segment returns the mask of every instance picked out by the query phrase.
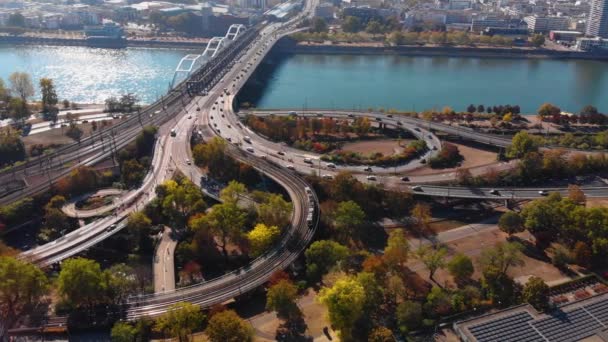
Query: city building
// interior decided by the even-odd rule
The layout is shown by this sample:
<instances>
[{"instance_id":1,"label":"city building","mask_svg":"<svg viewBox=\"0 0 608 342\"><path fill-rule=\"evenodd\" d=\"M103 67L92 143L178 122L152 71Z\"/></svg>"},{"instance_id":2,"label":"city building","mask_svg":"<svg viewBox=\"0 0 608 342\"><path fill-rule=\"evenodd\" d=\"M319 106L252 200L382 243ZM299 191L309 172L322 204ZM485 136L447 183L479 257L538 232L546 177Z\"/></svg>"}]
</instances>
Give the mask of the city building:
<instances>
[{"instance_id":1,"label":"city building","mask_svg":"<svg viewBox=\"0 0 608 342\"><path fill-rule=\"evenodd\" d=\"M608 39L604 39L599 37L593 38L579 38L576 42L576 49L583 51L604 50L608 50Z\"/></svg>"},{"instance_id":2,"label":"city building","mask_svg":"<svg viewBox=\"0 0 608 342\"><path fill-rule=\"evenodd\" d=\"M591 5L589 14L587 22L586 34L589 36L605 38L608 38L608 0L591 0Z\"/></svg>"},{"instance_id":3,"label":"city building","mask_svg":"<svg viewBox=\"0 0 608 342\"><path fill-rule=\"evenodd\" d=\"M531 32L540 33L547 33L553 30L568 30L570 23L570 18L566 17L550 16L547 17L543 16L533 16L528 16L523 19L528 24L528 28Z\"/></svg>"},{"instance_id":4,"label":"city building","mask_svg":"<svg viewBox=\"0 0 608 342\"><path fill-rule=\"evenodd\" d=\"M322 3L315 8L315 16L323 18L327 20L330 20L334 18L334 14L335 10L334 5L331 3Z\"/></svg>"},{"instance_id":5,"label":"city building","mask_svg":"<svg viewBox=\"0 0 608 342\"><path fill-rule=\"evenodd\" d=\"M472 7L472 4L471 0L450 0L448 5L449 9L456 10L468 9Z\"/></svg>"},{"instance_id":6,"label":"city building","mask_svg":"<svg viewBox=\"0 0 608 342\"><path fill-rule=\"evenodd\" d=\"M576 41L576 39L583 36L583 33L578 31L560 31L552 30L551 32L550 30L549 38L554 41Z\"/></svg>"}]
</instances>

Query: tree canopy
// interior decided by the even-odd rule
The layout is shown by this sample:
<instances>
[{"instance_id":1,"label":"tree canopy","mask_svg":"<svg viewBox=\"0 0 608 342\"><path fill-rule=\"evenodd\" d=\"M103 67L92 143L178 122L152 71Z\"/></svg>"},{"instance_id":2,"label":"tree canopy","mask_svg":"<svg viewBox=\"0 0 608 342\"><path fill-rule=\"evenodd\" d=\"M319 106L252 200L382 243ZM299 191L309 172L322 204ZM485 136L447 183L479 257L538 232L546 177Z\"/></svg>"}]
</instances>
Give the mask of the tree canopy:
<instances>
[{"instance_id":1,"label":"tree canopy","mask_svg":"<svg viewBox=\"0 0 608 342\"><path fill-rule=\"evenodd\" d=\"M233 310L227 310L215 314L211 318L205 331L211 342L249 342L253 341L253 337L254 331L250 324L242 319Z\"/></svg>"}]
</instances>

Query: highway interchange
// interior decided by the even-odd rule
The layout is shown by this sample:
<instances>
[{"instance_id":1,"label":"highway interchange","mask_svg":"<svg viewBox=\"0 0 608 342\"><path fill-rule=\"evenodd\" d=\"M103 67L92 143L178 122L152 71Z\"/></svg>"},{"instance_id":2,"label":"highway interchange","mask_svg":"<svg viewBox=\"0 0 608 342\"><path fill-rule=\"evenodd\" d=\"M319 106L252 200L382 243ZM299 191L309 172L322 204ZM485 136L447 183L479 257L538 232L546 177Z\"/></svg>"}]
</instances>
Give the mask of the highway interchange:
<instances>
[{"instance_id":1,"label":"highway interchange","mask_svg":"<svg viewBox=\"0 0 608 342\"><path fill-rule=\"evenodd\" d=\"M302 17L311 13L315 5L315 1L307 1L304 13L285 24L274 23L262 28L254 42L241 51L222 73L216 76L219 80L204 94L194 96L189 103L182 103L183 87L169 94L168 105L161 102L105 132L98 137L59 149L54 158L34 160L13 170L33 179L40 175L48 177L48 183L64 176L78 164L91 165L108 157L108 149L115 151L134 139L143 125L167 123L160 129L151 169L141 187L122 198L122 205L111 215L93 222L57 240L22 253L21 257L45 266L53 264L76 254L105 239L123 228L125 218L131 213L141 209L156 196L154 190L157 185L170 178L177 169L198 185L203 174L199 168L193 165L189 145L192 132L198 129L206 140L218 135L229 141L227 153L236 159L252 166L285 188L294 206L292 223L277 246L245 267L209 281L168 292L131 297L127 302L128 319L161 314L171 305L179 301L187 301L206 307L224 302L261 285L277 270L289 266L305 248L314 235L316 220L311 226L306 221L307 213L311 210L317 213L318 203L314 192L307 191L308 185L297 173L308 174L316 168L304 159L319 159L318 155L292 149L283 145L269 142L242 125L233 110L234 97L276 41L283 36L296 30L295 25ZM403 127L425 141L430 148L425 158L429 158L442 144L430 130L438 130L457 135L479 142L504 147L510 143L510 139L485 134L462 128L405 117L394 118L378 113L333 112L333 116L365 115L389 125ZM529 199L543 196L541 190L566 192L566 189L496 189L451 187L420 184L413 192L423 195L450 197L490 199ZM354 171L361 180L379 183L405 190L410 187L390 170L374 169L375 180L367 178L371 175L360 167L353 169L328 167L319 161L317 173L329 177L342 170ZM2 200L9 202L21 197L48 189L46 177L37 177L44 179L22 191L5 196ZM587 197L608 197L608 187L583 188ZM409 165L400 166L397 172L404 172L420 166L417 160ZM10 181L16 176L11 172L0 174L0 181ZM174 138L168 133L172 130L176 131Z\"/></svg>"}]
</instances>

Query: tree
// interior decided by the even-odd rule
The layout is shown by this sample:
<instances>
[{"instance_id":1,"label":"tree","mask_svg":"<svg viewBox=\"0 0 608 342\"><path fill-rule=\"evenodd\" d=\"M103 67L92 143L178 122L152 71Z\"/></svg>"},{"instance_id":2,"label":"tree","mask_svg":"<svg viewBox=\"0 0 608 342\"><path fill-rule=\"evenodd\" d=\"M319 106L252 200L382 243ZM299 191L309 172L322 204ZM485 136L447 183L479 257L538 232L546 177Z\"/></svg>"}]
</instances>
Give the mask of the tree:
<instances>
[{"instance_id":1,"label":"tree","mask_svg":"<svg viewBox=\"0 0 608 342\"><path fill-rule=\"evenodd\" d=\"M42 99L43 112L46 113L50 112L52 109L56 109L56 106L58 102L58 99L52 79L46 78L41 78L39 82L40 84Z\"/></svg>"},{"instance_id":2,"label":"tree","mask_svg":"<svg viewBox=\"0 0 608 342\"><path fill-rule=\"evenodd\" d=\"M349 252L348 248L336 242L328 240L321 240L313 242L305 252L307 273L310 277L317 278L323 275L336 264L343 260L348 256Z\"/></svg>"},{"instance_id":3,"label":"tree","mask_svg":"<svg viewBox=\"0 0 608 342\"><path fill-rule=\"evenodd\" d=\"M486 296L496 304L505 306L515 302L518 297L519 291L519 286L513 281L514 280L495 266L491 265L489 266L483 267L482 276L482 288L486 294Z\"/></svg>"},{"instance_id":4,"label":"tree","mask_svg":"<svg viewBox=\"0 0 608 342\"><path fill-rule=\"evenodd\" d=\"M427 245L419 248L416 252L418 257L428 269L430 273L429 278L434 281L433 277L436 271L441 268L445 267L445 257L447 253L447 249L441 247L437 248L435 247L431 247Z\"/></svg>"},{"instance_id":5,"label":"tree","mask_svg":"<svg viewBox=\"0 0 608 342\"><path fill-rule=\"evenodd\" d=\"M520 243L514 242L508 242L506 243L498 243L492 248L483 249L479 259L479 263L484 271L491 268L496 269L501 275L505 275L510 267L517 266L521 266L524 264L522 252L524 247Z\"/></svg>"},{"instance_id":6,"label":"tree","mask_svg":"<svg viewBox=\"0 0 608 342\"><path fill-rule=\"evenodd\" d=\"M249 342L253 341L253 329L247 322L243 320L232 310L226 310L212 316L205 331L211 342Z\"/></svg>"},{"instance_id":7,"label":"tree","mask_svg":"<svg viewBox=\"0 0 608 342\"><path fill-rule=\"evenodd\" d=\"M365 31L375 37L376 34L382 33L383 29L382 25L377 21L375 20L370 20L367 25L365 29Z\"/></svg>"},{"instance_id":8,"label":"tree","mask_svg":"<svg viewBox=\"0 0 608 342\"><path fill-rule=\"evenodd\" d=\"M334 285L330 288L326 287L322 288L319 294L318 298L320 302L327 306L329 314L329 319L332 325L338 330L342 341L350 341L352 337L352 329L356 321L360 318L363 313L363 307L366 299L363 286L355 279L351 277L346 277L336 281Z\"/></svg>"},{"instance_id":9,"label":"tree","mask_svg":"<svg viewBox=\"0 0 608 342\"><path fill-rule=\"evenodd\" d=\"M78 257L65 260L62 264L58 279L58 291L66 300L77 306L87 306L90 311L95 304L102 302L104 299L100 294L104 293L106 289L106 284L99 264L93 260Z\"/></svg>"},{"instance_id":10,"label":"tree","mask_svg":"<svg viewBox=\"0 0 608 342\"><path fill-rule=\"evenodd\" d=\"M297 288L290 280L282 280L270 287L267 294L266 309L269 310L273 310L277 312L277 316L283 319L288 319L295 313L299 311L295 301L297 297Z\"/></svg>"},{"instance_id":11,"label":"tree","mask_svg":"<svg viewBox=\"0 0 608 342\"><path fill-rule=\"evenodd\" d=\"M203 229L220 238L220 243L217 245L222 248L223 253L226 259L228 258L228 253L226 248L229 240L235 242L239 241L243 234L242 228L245 224L246 218L246 213L235 204L227 203L221 203L213 206L208 214L200 216L196 216L190 221L189 226L196 231Z\"/></svg>"},{"instance_id":12,"label":"tree","mask_svg":"<svg viewBox=\"0 0 608 342\"><path fill-rule=\"evenodd\" d=\"M115 323L111 330L111 340L114 342L135 342L137 334L137 329L129 323L119 321Z\"/></svg>"},{"instance_id":13,"label":"tree","mask_svg":"<svg viewBox=\"0 0 608 342\"><path fill-rule=\"evenodd\" d=\"M66 99L65 98L62 102L63 108L65 109L69 109L70 107L70 101Z\"/></svg>"},{"instance_id":14,"label":"tree","mask_svg":"<svg viewBox=\"0 0 608 342\"><path fill-rule=\"evenodd\" d=\"M315 17L312 19L311 30L313 32L319 33L322 32L327 32L328 30L327 24L325 20L321 17Z\"/></svg>"},{"instance_id":15,"label":"tree","mask_svg":"<svg viewBox=\"0 0 608 342\"><path fill-rule=\"evenodd\" d=\"M406 301L401 303L397 306L396 315L398 324L400 329L402 333L406 333L415 329L419 327L422 321L422 306L420 303L413 301Z\"/></svg>"},{"instance_id":16,"label":"tree","mask_svg":"<svg viewBox=\"0 0 608 342\"><path fill-rule=\"evenodd\" d=\"M12 91L18 95L24 103L27 103L27 99L34 95L34 88L29 74L22 72L13 72L9 77L10 82Z\"/></svg>"},{"instance_id":17,"label":"tree","mask_svg":"<svg viewBox=\"0 0 608 342\"><path fill-rule=\"evenodd\" d=\"M345 233L349 236L353 237L357 234L360 227L363 223L365 219L365 213L362 209L356 202L352 201L347 201L343 202L340 202L334 214L334 218L333 222L335 227L342 233Z\"/></svg>"},{"instance_id":18,"label":"tree","mask_svg":"<svg viewBox=\"0 0 608 342\"><path fill-rule=\"evenodd\" d=\"M568 186L568 198L574 202L580 205L584 205L586 202L586 197L585 193L581 190L579 186L573 184Z\"/></svg>"},{"instance_id":19,"label":"tree","mask_svg":"<svg viewBox=\"0 0 608 342\"><path fill-rule=\"evenodd\" d=\"M552 116L561 114L561 110L560 108L549 103L543 103L539 108L537 112L537 113L539 117L540 115L541 119L546 116Z\"/></svg>"},{"instance_id":20,"label":"tree","mask_svg":"<svg viewBox=\"0 0 608 342\"><path fill-rule=\"evenodd\" d=\"M16 97L10 99L9 106L9 112L10 116L13 120L23 122L29 117L30 113L28 106L26 101L25 101L20 98Z\"/></svg>"},{"instance_id":21,"label":"tree","mask_svg":"<svg viewBox=\"0 0 608 342\"><path fill-rule=\"evenodd\" d=\"M264 224L257 224L254 229L247 233L247 238L250 244L251 250L253 256L258 256L260 255L270 248L280 235L280 231L278 227L274 226L268 226Z\"/></svg>"},{"instance_id":22,"label":"tree","mask_svg":"<svg viewBox=\"0 0 608 342\"><path fill-rule=\"evenodd\" d=\"M137 286L137 282L134 276L134 270L129 266L123 263L115 264L103 272L107 286L107 291L108 297L114 304L122 304L125 299L131 294L135 293Z\"/></svg>"},{"instance_id":23,"label":"tree","mask_svg":"<svg viewBox=\"0 0 608 342\"><path fill-rule=\"evenodd\" d=\"M4 322L6 328L10 328L30 309L38 305L48 289L49 282L44 273L37 267L25 261L19 260L15 258L4 256L0 258L0 321Z\"/></svg>"},{"instance_id":24,"label":"tree","mask_svg":"<svg viewBox=\"0 0 608 342\"><path fill-rule=\"evenodd\" d=\"M411 215L414 219L418 228L420 232L428 230L431 217L431 211L429 206L425 204L421 203L417 203L411 211Z\"/></svg>"},{"instance_id":25,"label":"tree","mask_svg":"<svg viewBox=\"0 0 608 342\"><path fill-rule=\"evenodd\" d=\"M69 137L75 141L79 143L84 133L76 124L70 124L67 129L65 133L65 135Z\"/></svg>"},{"instance_id":26,"label":"tree","mask_svg":"<svg viewBox=\"0 0 608 342\"><path fill-rule=\"evenodd\" d=\"M344 32L352 33L357 32L361 30L361 22L359 18L351 16L346 16L343 21L342 24L342 28Z\"/></svg>"},{"instance_id":27,"label":"tree","mask_svg":"<svg viewBox=\"0 0 608 342\"><path fill-rule=\"evenodd\" d=\"M384 250L384 259L392 268L404 265L408 258L409 252L409 245L403 229L396 229L391 231L388 238L387 245Z\"/></svg>"},{"instance_id":28,"label":"tree","mask_svg":"<svg viewBox=\"0 0 608 342\"><path fill-rule=\"evenodd\" d=\"M185 178L181 178L179 184L171 180L164 183L162 187L157 187L157 191L164 191L165 193L162 198L161 203L163 210L163 214L169 218L174 228L179 229L185 227L188 220L191 216L204 210L206 205L203 199L201 189ZM216 214L214 217L215 218L220 214Z\"/></svg>"},{"instance_id":29,"label":"tree","mask_svg":"<svg viewBox=\"0 0 608 342\"><path fill-rule=\"evenodd\" d=\"M238 200L247 194L247 190L244 184L240 183L236 181L230 181L226 187L220 191L220 199L225 203L237 204Z\"/></svg>"},{"instance_id":30,"label":"tree","mask_svg":"<svg viewBox=\"0 0 608 342\"><path fill-rule=\"evenodd\" d=\"M454 278L457 283L461 284L471 277L474 272L474 267L472 262L470 258L462 253L458 253L448 262L447 267L450 273Z\"/></svg>"},{"instance_id":31,"label":"tree","mask_svg":"<svg viewBox=\"0 0 608 342\"><path fill-rule=\"evenodd\" d=\"M473 113L477 110L476 109L475 105L471 104L467 107L467 112L472 114Z\"/></svg>"},{"instance_id":32,"label":"tree","mask_svg":"<svg viewBox=\"0 0 608 342\"><path fill-rule=\"evenodd\" d=\"M8 126L0 129L0 166L11 164L15 162L24 160L26 156L25 146L20 136L19 132L15 130L12 127Z\"/></svg>"},{"instance_id":33,"label":"tree","mask_svg":"<svg viewBox=\"0 0 608 342\"><path fill-rule=\"evenodd\" d=\"M190 334L198 328L201 327L205 319L205 315L201 311L199 306L186 302L179 302L170 306L167 312L158 318L155 323L155 330L161 332L169 334L169 336L178 338L179 342L190 341Z\"/></svg>"},{"instance_id":34,"label":"tree","mask_svg":"<svg viewBox=\"0 0 608 342\"><path fill-rule=\"evenodd\" d=\"M534 34L530 39L531 43L536 47L540 47L545 44L545 39L544 35L540 34Z\"/></svg>"},{"instance_id":35,"label":"tree","mask_svg":"<svg viewBox=\"0 0 608 342\"><path fill-rule=\"evenodd\" d=\"M520 131L513 137L511 145L507 149L506 157L511 158L520 158L529 153L538 151L540 144L539 139L528 134L527 131Z\"/></svg>"},{"instance_id":36,"label":"tree","mask_svg":"<svg viewBox=\"0 0 608 342\"><path fill-rule=\"evenodd\" d=\"M591 251L589 247L586 243L581 241L577 241L574 246L573 251L573 257L576 264L585 267L589 267L591 262L592 256Z\"/></svg>"},{"instance_id":37,"label":"tree","mask_svg":"<svg viewBox=\"0 0 608 342\"><path fill-rule=\"evenodd\" d=\"M529 278L524 287L522 293L522 297L524 301L530 304L540 311L544 311L548 308L549 300L549 287L540 277L533 276Z\"/></svg>"},{"instance_id":38,"label":"tree","mask_svg":"<svg viewBox=\"0 0 608 342\"><path fill-rule=\"evenodd\" d=\"M127 188L133 188L138 186L143 180L145 176L145 168L138 161L134 159L130 159L122 163L121 172L121 177L124 184Z\"/></svg>"},{"instance_id":39,"label":"tree","mask_svg":"<svg viewBox=\"0 0 608 342\"><path fill-rule=\"evenodd\" d=\"M261 203L257 206L258 218L258 222L271 226L275 226L282 228L286 226L290 223L293 208L293 204L285 200L281 194L269 194L263 203Z\"/></svg>"},{"instance_id":40,"label":"tree","mask_svg":"<svg viewBox=\"0 0 608 342\"><path fill-rule=\"evenodd\" d=\"M396 340L393 335L392 331L386 327L380 326L371 331L371 332L368 337L367 341L370 342L395 342Z\"/></svg>"},{"instance_id":41,"label":"tree","mask_svg":"<svg viewBox=\"0 0 608 342\"><path fill-rule=\"evenodd\" d=\"M512 211L508 211L503 214L500 218L498 224L500 230L506 233L510 236L517 233L523 232L525 227L524 228L523 220L520 215Z\"/></svg>"}]
</instances>

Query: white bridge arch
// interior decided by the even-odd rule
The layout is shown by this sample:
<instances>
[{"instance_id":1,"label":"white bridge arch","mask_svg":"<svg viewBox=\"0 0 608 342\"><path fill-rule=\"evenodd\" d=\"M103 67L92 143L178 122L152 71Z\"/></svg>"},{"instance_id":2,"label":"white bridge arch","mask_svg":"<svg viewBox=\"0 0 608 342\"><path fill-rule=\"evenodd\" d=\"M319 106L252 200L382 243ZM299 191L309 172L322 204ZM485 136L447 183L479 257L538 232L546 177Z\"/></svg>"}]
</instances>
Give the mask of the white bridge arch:
<instances>
[{"instance_id":1,"label":"white bridge arch","mask_svg":"<svg viewBox=\"0 0 608 342\"><path fill-rule=\"evenodd\" d=\"M175 70L171 84L171 88L178 84L184 80L203 65L210 59L216 56L219 51L234 40L245 30L245 26L241 24L232 24L229 28L225 36L221 37L215 37L211 38L202 54L189 54L182 58Z\"/></svg>"}]
</instances>

